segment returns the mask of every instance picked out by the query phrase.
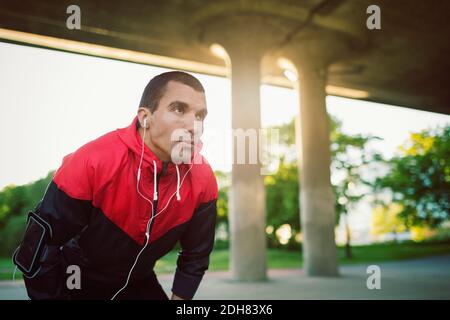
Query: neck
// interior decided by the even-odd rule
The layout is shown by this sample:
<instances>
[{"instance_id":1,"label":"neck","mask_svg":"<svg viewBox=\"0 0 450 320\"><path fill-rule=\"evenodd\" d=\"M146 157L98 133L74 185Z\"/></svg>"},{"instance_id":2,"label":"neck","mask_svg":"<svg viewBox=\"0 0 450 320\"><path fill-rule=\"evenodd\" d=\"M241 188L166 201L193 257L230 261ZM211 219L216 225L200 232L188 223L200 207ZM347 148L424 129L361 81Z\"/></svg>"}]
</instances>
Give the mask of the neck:
<instances>
[{"instance_id":1,"label":"neck","mask_svg":"<svg viewBox=\"0 0 450 320\"><path fill-rule=\"evenodd\" d=\"M154 144L148 131L148 129L145 136L144 142L151 151L155 154L158 159L164 162L168 162L171 160L169 156L161 149ZM143 137L144 131L144 129L140 127L138 130L141 137Z\"/></svg>"}]
</instances>

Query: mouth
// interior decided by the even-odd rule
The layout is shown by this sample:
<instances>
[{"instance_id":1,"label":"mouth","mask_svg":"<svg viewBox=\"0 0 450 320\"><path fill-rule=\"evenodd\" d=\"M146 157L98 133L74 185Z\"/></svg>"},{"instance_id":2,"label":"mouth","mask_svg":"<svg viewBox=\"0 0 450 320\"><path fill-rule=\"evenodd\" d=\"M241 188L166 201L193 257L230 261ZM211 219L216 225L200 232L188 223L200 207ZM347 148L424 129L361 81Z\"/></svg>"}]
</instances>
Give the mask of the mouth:
<instances>
[{"instance_id":1,"label":"mouth","mask_svg":"<svg viewBox=\"0 0 450 320\"><path fill-rule=\"evenodd\" d=\"M193 141L189 140L183 140L179 139L177 143L182 143L190 145L193 147L195 145Z\"/></svg>"}]
</instances>

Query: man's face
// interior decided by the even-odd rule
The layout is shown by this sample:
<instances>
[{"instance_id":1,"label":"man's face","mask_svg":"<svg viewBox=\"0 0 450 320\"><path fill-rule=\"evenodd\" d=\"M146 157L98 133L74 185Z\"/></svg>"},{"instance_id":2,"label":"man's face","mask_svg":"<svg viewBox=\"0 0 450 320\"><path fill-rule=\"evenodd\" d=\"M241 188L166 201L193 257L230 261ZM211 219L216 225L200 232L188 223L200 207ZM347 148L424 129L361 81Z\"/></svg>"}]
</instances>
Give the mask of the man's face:
<instances>
[{"instance_id":1,"label":"man's face","mask_svg":"<svg viewBox=\"0 0 450 320\"><path fill-rule=\"evenodd\" d=\"M207 114L205 94L201 92L196 91L191 87L180 82L170 81L166 86L165 91L159 102L157 109L153 114L149 114L149 132L150 143L160 155L161 160L167 160L171 158L172 149L176 146L185 150L190 148L192 153L195 144L198 143L202 133L203 121Z\"/></svg>"}]
</instances>

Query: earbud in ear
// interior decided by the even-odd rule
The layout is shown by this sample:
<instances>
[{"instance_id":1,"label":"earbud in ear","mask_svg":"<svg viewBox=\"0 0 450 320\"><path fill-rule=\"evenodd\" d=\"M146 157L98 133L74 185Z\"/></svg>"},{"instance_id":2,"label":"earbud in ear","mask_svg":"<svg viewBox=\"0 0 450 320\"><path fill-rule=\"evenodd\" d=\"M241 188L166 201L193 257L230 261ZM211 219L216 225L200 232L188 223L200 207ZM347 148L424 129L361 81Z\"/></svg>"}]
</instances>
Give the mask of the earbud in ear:
<instances>
[{"instance_id":1,"label":"earbud in ear","mask_svg":"<svg viewBox=\"0 0 450 320\"><path fill-rule=\"evenodd\" d=\"M144 126L143 124L144 128L147 128L147 118L144 118Z\"/></svg>"}]
</instances>

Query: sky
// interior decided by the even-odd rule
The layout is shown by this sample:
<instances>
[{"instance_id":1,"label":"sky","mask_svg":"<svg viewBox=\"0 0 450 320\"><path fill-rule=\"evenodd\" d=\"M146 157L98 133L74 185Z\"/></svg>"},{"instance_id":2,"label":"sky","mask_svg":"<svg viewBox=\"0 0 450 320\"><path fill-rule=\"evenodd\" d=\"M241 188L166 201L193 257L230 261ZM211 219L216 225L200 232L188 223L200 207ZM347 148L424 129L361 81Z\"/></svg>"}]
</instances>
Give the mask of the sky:
<instances>
[{"instance_id":1,"label":"sky","mask_svg":"<svg viewBox=\"0 0 450 320\"><path fill-rule=\"evenodd\" d=\"M8 184L24 184L46 176L48 171L59 168L63 157L88 142L107 132L129 125L136 113L143 89L152 77L168 69L31 47L0 43L0 190ZM343 122L343 132L355 134L373 134L385 139L376 146L387 156L391 156L399 145L413 132L450 123L450 116L381 104L327 96L327 111ZM231 128L230 87L229 79L203 75L196 75L205 87L208 107L208 114L205 124L203 153L215 170L229 171L231 167L231 137L225 136L222 143L215 143L207 138ZM265 127L289 122L298 112L298 95L290 89L261 85L261 124Z\"/></svg>"}]
</instances>

